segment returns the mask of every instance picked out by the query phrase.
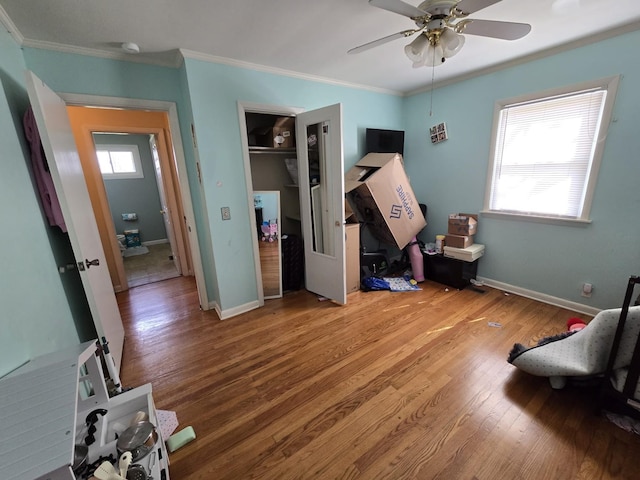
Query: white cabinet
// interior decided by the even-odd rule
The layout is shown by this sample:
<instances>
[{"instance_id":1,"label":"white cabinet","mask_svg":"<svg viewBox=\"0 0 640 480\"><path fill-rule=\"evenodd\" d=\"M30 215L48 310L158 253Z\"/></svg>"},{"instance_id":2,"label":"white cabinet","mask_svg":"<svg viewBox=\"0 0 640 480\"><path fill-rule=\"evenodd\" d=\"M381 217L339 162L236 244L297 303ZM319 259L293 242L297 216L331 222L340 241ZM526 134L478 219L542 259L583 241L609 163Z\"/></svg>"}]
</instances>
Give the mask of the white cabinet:
<instances>
[{"instance_id":1,"label":"white cabinet","mask_svg":"<svg viewBox=\"0 0 640 480\"><path fill-rule=\"evenodd\" d=\"M0 381L0 429L3 433L0 443L0 478L18 480L78 480L88 478L86 473L75 476L72 470L75 445L84 443L89 433L96 439L89 445L88 464L98 465L106 457L112 456L117 466L118 453L116 447L117 435L126 429L138 411L145 412L157 429L159 437L152 452L136 462L157 480L169 480L168 455L160 430L150 383L109 398L100 367L95 342L87 342L60 352L36 358ZM106 413L96 415L95 432L90 432L85 419L96 409L105 409Z\"/></svg>"}]
</instances>

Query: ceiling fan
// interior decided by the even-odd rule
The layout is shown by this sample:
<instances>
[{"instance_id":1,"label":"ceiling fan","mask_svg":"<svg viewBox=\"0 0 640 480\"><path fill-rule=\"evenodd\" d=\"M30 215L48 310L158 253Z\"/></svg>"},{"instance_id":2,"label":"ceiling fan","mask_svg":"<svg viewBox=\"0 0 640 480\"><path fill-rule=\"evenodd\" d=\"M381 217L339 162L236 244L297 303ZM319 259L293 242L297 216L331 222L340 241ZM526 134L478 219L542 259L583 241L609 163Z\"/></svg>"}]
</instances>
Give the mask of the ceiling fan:
<instances>
[{"instance_id":1,"label":"ceiling fan","mask_svg":"<svg viewBox=\"0 0 640 480\"><path fill-rule=\"evenodd\" d=\"M399 0L368 0L371 5L409 18L415 22L417 28L402 31L356 47L348 51L349 54L359 53L399 38L408 37L418 33L417 37L405 47L405 52L415 68L441 65L445 60L457 54L465 43L464 34L469 34L507 40L515 40L523 37L531 31L530 24L466 18L471 14L497 3L502 0L426 0L416 7Z\"/></svg>"}]
</instances>

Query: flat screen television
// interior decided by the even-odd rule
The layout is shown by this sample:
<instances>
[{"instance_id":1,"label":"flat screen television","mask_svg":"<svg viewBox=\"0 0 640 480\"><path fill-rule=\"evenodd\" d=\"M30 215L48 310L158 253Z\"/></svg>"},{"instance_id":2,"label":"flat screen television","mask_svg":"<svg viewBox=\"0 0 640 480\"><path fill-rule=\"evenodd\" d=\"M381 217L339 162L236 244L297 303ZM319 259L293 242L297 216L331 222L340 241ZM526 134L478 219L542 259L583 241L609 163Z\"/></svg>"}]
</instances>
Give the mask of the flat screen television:
<instances>
[{"instance_id":1,"label":"flat screen television","mask_svg":"<svg viewBox=\"0 0 640 480\"><path fill-rule=\"evenodd\" d=\"M404 131L389 130L366 128L366 153L376 152L379 153L399 153L403 156L404 142Z\"/></svg>"}]
</instances>

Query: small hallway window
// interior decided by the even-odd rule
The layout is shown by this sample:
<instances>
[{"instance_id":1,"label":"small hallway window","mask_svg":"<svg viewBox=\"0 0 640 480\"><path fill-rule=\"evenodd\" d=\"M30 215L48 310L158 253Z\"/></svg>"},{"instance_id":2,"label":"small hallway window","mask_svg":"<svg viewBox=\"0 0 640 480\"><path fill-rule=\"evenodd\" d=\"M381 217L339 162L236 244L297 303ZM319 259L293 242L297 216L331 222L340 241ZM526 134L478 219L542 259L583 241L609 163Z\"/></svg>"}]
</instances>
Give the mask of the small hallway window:
<instances>
[{"instance_id":1,"label":"small hallway window","mask_svg":"<svg viewBox=\"0 0 640 480\"><path fill-rule=\"evenodd\" d=\"M139 151L137 145L96 145L96 152L101 172L104 179L121 179L142 178L144 177L142 169Z\"/></svg>"},{"instance_id":2,"label":"small hallway window","mask_svg":"<svg viewBox=\"0 0 640 480\"><path fill-rule=\"evenodd\" d=\"M494 125L484 212L519 217L528 217L550 221L577 221L588 222L591 203L613 106L618 77L614 77L544 93L526 96L497 102L494 117Z\"/></svg>"}]
</instances>

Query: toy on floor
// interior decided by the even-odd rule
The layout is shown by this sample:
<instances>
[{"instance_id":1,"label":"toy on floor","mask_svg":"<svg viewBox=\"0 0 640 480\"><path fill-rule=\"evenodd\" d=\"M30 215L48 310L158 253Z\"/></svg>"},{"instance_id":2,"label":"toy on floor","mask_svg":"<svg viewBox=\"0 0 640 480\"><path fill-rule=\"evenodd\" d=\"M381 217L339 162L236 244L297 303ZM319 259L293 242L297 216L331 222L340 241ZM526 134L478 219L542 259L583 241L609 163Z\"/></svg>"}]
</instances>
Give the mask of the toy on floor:
<instances>
[{"instance_id":1,"label":"toy on floor","mask_svg":"<svg viewBox=\"0 0 640 480\"><path fill-rule=\"evenodd\" d=\"M195 440L196 436L195 432L192 426L189 426L176 433L171 436L167 441L167 448L169 452L173 452L190 442Z\"/></svg>"},{"instance_id":2,"label":"toy on floor","mask_svg":"<svg viewBox=\"0 0 640 480\"><path fill-rule=\"evenodd\" d=\"M264 221L261 226L262 236L262 241L274 242L277 238L277 223L274 219L269 221Z\"/></svg>"},{"instance_id":3,"label":"toy on floor","mask_svg":"<svg viewBox=\"0 0 640 480\"><path fill-rule=\"evenodd\" d=\"M584 329L586 326L586 324L582 319L573 317L575 318L570 318L567 322L567 330L570 331L578 331Z\"/></svg>"}]
</instances>

